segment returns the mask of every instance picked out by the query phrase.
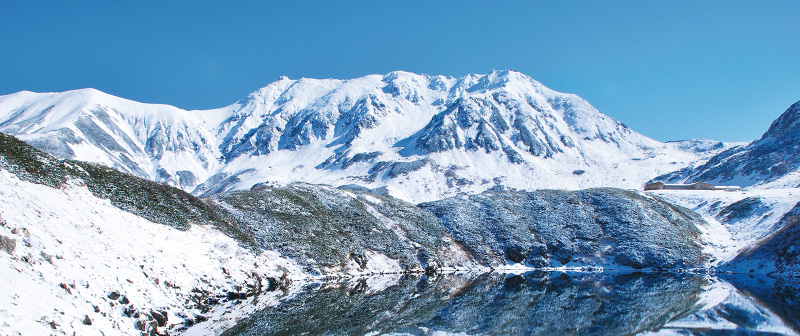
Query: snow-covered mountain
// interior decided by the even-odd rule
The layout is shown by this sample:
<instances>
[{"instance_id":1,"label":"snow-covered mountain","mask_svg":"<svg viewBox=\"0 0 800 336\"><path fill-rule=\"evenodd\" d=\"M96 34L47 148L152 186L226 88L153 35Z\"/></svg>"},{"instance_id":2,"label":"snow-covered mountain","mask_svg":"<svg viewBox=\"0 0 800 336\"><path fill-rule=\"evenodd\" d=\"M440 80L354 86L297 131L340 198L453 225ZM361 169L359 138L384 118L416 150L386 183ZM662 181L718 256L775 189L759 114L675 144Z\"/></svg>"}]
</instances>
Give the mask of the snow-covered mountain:
<instances>
[{"instance_id":1,"label":"snow-covered mountain","mask_svg":"<svg viewBox=\"0 0 800 336\"><path fill-rule=\"evenodd\" d=\"M210 172L220 167L211 125L199 114L164 105L143 104L112 96L93 89L84 89L59 93L42 93L22 92L0 97L0 127L3 133L15 135L41 149L57 156L99 163L148 179L172 184L187 189L192 188Z\"/></svg>"},{"instance_id":2,"label":"snow-covered mountain","mask_svg":"<svg viewBox=\"0 0 800 336\"><path fill-rule=\"evenodd\" d=\"M698 167L690 167L658 177L654 180L673 182L690 182L699 181L720 184L729 184L758 189L789 188L800 188L800 101L791 106L777 119L773 123L761 138L748 144L726 150L713 157L706 163Z\"/></svg>"},{"instance_id":3,"label":"snow-covered mountain","mask_svg":"<svg viewBox=\"0 0 800 336\"><path fill-rule=\"evenodd\" d=\"M355 184L386 191L397 197L417 202L433 200L463 192L479 192L498 184L524 189L547 188L573 189L600 186L637 188L651 177L688 166L727 147L708 142L662 143L643 136L598 111L578 96L556 92L527 76L513 71L495 71L487 75L468 75L460 78L422 75L397 71L384 76L372 75L349 80L281 78L232 105L214 110L188 111L170 106L138 103L89 89L55 93L22 92L0 97L0 132L15 135L43 150L64 157L102 163L145 178L174 185L201 195L262 185L285 184L298 181L334 185Z\"/></svg>"}]
</instances>

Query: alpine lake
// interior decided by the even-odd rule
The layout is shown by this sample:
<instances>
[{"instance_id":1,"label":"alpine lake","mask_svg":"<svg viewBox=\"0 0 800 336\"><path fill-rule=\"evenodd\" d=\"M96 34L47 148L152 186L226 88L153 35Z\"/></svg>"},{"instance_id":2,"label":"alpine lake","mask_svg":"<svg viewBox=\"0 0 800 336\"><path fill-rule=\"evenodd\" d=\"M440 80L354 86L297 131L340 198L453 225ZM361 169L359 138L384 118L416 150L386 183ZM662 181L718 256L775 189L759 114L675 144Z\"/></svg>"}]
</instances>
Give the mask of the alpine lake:
<instances>
[{"instance_id":1,"label":"alpine lake","mask_svg":"<svg viewBox=\"0 0 800 336\"><path fill-rule=\"evenodd\" d=\"M765 275L622 272L553 272L535 271L520 274L498 273L473 274L389 275L312 283L290 292L276 291L274 303L253 313L226 330L222 335L780 335L800 333L800 278L775 278Z\"/></svg>"}]
</instances>

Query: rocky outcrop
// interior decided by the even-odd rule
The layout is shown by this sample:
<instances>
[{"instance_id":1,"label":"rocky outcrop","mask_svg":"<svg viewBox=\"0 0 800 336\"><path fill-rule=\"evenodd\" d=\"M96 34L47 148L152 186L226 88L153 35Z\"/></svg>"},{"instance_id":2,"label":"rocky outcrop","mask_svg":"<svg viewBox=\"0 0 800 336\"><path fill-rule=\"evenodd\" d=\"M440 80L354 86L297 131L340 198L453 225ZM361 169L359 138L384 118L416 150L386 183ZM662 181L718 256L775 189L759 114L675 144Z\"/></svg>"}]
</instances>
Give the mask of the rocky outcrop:
<instances>
[{"instance_id":1,"label":"rocky outcrop","mask_svg":"<svg viewBox=\"0 0 800 336\"><path fill-rule=\"evenodd\" d=\"M699 235L698 225L704 225L704 221L694 213L661 200L634 192L615 189L589 189L581 191L567 191L547 190L530 192L493 190L477 195L450 198L435 202L420 204L422 208L432 212L457 242L484 264L501 265L508 263L522 263L538 267L562 265L612 267L616 265L637 268L701 267L705 259L698 241Z\"/></svg>"}]
</instances>

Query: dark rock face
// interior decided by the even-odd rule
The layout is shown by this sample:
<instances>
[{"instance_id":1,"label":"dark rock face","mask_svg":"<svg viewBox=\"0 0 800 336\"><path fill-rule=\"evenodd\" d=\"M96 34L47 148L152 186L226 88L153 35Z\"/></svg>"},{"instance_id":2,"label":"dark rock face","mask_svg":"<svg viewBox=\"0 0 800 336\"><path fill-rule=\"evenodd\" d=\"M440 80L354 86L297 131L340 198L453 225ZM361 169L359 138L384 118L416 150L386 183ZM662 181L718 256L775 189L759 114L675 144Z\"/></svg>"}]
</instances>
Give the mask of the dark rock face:
<instances>
[{"instance_id":1,"label":"dark rock face","mask_svg":"<svg viewBox=\"0 0 800 336\"><path fill-rule=\"evenodd\" d=\"M318 169L327 169L331 170L338 169L346 169L354 164L362 162L369 162L373 161L384 153L376 151L365 153L358 153L350 156L350 150L344 150L330 157L316 167Z\"/></svg>"},{"instance_id":2,"label":"dark rock face","mask_svg":"<svg viewBox=\"0 0 800 336\"><path fill-rule=\"evenodd\" d=\"M557 131L552 125L553 116L537 106L524 106L528 108L534 108L538 114L530 115L519 106L519 102L510 98L504 93L498 93L484 98L473 97L466 99L458 99L449 105L447 109L435 115L423 129L410 137L399 142L397 146L404 147L400 153L408 156L416 154L436 153L459 149L470 151L480 150L489 153L502 151L511 163L521 163L519 154L502 136L508 137L512 143L536 156L547 158L562 152L564 147L574 147L574 141L568 135L558 134L559 142L549 134ZM501 109L507 110L505 117Z\"/></svg>"},{"instance_id":3,"label":"dark rock face","mask_svg":"<svg viewBox=\"0 0 800 336\"><path fill-rule=\"evenodd\" d=\"M729 149L713 157L705 164L693 169L687 168L657 177L651 181L677 182L710 182L723 183L732 181L739 185L747 186L761 182L768 182L776 180L790 173L800 169L800 101L790 107L776 120L772 124L767 132L758 140L746 145Z\"/></svg>"},{"instance_id":4,"label":"dark rock face","mask_svg":"<svg viewBox=\"0 0 800 336\"><path fill-rule=\"evenodd\" d=\"M435 214L455 240L484 265L501 265L508 261L536 266L548 266L570 263L581 265L601 265L616 264L637 268L651 267L662 268L701 266L705 258L697 241L699 232L696 226L705 224L701 218L689 210L677 207L661 200L618 189L591 189L582 191L558 191L548 190L531 192L503 191L497 190L467 197L455 197L419 205Z\"/></svg>"}]
</instances>

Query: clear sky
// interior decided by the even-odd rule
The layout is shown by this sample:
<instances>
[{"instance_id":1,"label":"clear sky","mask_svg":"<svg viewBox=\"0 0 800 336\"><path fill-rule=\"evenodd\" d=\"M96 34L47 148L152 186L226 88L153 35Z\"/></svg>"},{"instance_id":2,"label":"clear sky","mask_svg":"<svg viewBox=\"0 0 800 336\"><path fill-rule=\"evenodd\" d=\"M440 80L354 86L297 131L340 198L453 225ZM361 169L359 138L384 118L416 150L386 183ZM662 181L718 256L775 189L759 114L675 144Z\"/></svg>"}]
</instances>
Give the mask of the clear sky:
<instances>
[{"instance_id":1,"label":"clear sky","mask_svg":"<svg viewBox=\"0 0 800 336\"><path fill-rule=\"evenodd\" d=\"M707 138L728 141L744 141L759 138L773 120L800 97L800 1L414 1L22 1L0 0L0 95L21 91L60 91L90 87L133 100L174 105L186 109L204 109L226 106L286 74L291 78L350 78L396 70L456 76L512 68L531 76L551 88L580 95L604 113L657 140Z\"/></svg>"}]
</instances>

